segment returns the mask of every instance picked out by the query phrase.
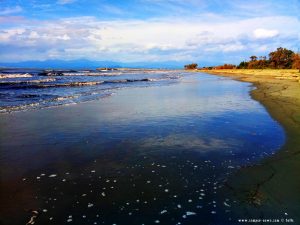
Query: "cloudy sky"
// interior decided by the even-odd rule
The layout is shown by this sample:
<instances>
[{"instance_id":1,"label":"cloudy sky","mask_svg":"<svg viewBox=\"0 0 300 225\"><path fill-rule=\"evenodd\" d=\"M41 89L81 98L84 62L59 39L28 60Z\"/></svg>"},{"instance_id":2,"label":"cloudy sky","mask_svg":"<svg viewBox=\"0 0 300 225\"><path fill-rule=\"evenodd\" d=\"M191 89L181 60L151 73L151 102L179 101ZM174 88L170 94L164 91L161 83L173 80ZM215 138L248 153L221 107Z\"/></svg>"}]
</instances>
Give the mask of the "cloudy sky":
<instances>
[{"instance_id":1,"label":"cloudy sky","mask_svg":"<svg viewBox=\"0 0 300 225\"><path fill-rule=\"evenodd\" d=\"M31 60L48 60L53 59L72 60L76 59L105 60L124 62L153 62L162 61L197 62L201 65L206 65L218 63L236 63L247 58L251 55L263 56L280 46L297 51L300 41L300 25L299 21L300 9L300 0L174 0L42 0L0 0L0 62L15 62Z\"/></svg>"}]
</instances>

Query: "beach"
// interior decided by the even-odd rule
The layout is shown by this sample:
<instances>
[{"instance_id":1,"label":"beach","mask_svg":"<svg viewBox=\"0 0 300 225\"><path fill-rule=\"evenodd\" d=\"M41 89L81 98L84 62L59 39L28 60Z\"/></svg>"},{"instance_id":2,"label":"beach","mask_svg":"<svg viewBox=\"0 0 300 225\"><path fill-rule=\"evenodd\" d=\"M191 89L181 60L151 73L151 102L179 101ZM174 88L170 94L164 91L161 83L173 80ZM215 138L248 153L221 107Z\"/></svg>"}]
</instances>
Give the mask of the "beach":
<instances>
[{"instance_id":1,"label":"beach","mask_svg":"<svg viewBox=\"0 0 300 225\"><path fill-rule=\"evenodd\" d=\"M270 205L275 209L281 206L293 209L294 216L299 222L300 214L300 179L297 172L300 171L300 86L299 79L300 73L296 70L249 70L237 69L235 70L220 70L206 71L204 72L232 78L236 80L253 83L256 89L251 92L252 97L263 104L274 119L278 121L284 128L287 134L287 139L285 145L273 156L264 160L258 165L245 168L237 172L228 182L228 188L232 190L240 199L246 199L253 204L263 207Z\"/></svg>"},{"instance_id":2,"label":"beach","mask_svg":"<svg viewBox=\"0 0 300 225\"><path fill-rule=\"evenodd\" d=\"M130 82L128 86L116 89L109 95L91 101L6 113L0 115L1 131L0 139L1 159L1 184L2 190L1 219L4 224L25 224L32 219L38 224L81 224L85 223L98 224L138 224L142 221L146 224L196 224L200 221L206 223L239 224L238 219L242 216L251 215L265 218L278 216L295 219L297 215L290 206L279 207L270 211L270 207L265 208L243 201L228 189L228 185L233 185L230 179L244 167L249 168L268 158L272 158L283 145L287 137L281 126L274 120L260 103L252 99L249 93L253 88L251 84L217 76L180 71L172 71L179 78L170 82L149 82L145 85ZM150 73L151 79L162 76ZM71 86L69 92L73 92L75 87ZM234 177L233 181L243 179Z\"/></svg>"},{"instance_id":3,"label":"beach","mask_svg":"<svg viewBox=\"0 0 300 225\"><path fill-rule=\"evenodd\" d=\"M134 1L88 1L66 0L44 1L17 1L7 0L0 3L0 225L243 225L300 224L300 75L299 16L300 0L235 1L225 0L180 1L176 0Z\"/></svg>"}]
</instances>

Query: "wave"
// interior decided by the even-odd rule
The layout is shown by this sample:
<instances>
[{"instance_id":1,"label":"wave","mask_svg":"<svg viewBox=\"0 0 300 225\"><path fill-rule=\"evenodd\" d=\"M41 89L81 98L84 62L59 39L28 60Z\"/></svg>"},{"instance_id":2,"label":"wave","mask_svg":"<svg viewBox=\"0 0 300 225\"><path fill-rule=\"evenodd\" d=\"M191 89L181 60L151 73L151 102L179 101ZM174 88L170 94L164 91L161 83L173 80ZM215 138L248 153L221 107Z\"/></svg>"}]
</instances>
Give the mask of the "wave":
<instances>
[{"instance_id":1,"label":"wave","mask_svg":"<svg viewBox=\"0 0 300 225\"><path fill-rule=\"evenodd\" d=\"M42 95L34 94L23 94L21 95L16 96L19 98L37 98L41 96Z\"/></svg>"},{"instance_id":2,"label":"wave","mask_svg":"<svg viewBox=\"0 0 300 225\"><path fill-rule=\"evenodd\" d=\"M122 75L122 73L120 72L111 72L107 73L93 72L77 72L73 73L63 73L63 76L104 76L102 77L117 76Z\"/></svg>"},{"instance_id":3,"label":"wave","mask_svg":"<svg viewBox=\"0 0 300 225\"><path fill-rule=\"evenodd\" d=\"M30 108L39 106L39 103L32 103L28 104L15 106L10 106L0 107L0 113L5 113L15 111L19 111L24 110Z\"/></svg>"},{"instance_id":4,"label":"wave","mask_svg":"<svg viewBox=\"0 0 300 225\"><path fill-rule=\"evenodd\" d=\"M0 81L0 85L2 86L7 85L22 84L29 84L42 83L53 82L57 80L54 78L48 78L46 79L36 80L20 81Z\"/></svg>"},{"instance_id":5,"label":"wave","mask_svg":"<svg viewBox=\"0 0 300 225\"><path fill-rule=\"evenodd\" d=\"M62 97L57 97L52 100L54 101L65 101L66 100L78 98L80 96L60 96Z\"/></svg>"},{"instance_id":6,"label":"wave","mask_svg":"<svg viewBox=\"0 0 300 225\"><path fill-rule=\"evenodd\" d=\"M103 81L99 81L79 82L64 83L48 84L37 84L22 86L12 86L9 88L17 89L37 88L35 89L43 88L51 88L70 87L90 86L92 86L104 84L126 83L141 82L146 82L157 81L160 79L156 80L156 79L145 78L143 79L129 79L117 80ZM17 83L15 84L19 84L21 83ZM28 84L30 83L26 83L24 84ZM1 86L1 82L0 84Z\"/></svg>"},{"instance_id":7,"label":"wave","mask_svg":"<svg viewBox=\"0 0 300 225\"><path fill-rule=\"evenodd\" d=\"M54 107L62 105L67 105L76 104L80 102L85 102L108 97L114 94L110 92L108 93L85 93L77 95L69 96L63 96L47 99L37 102L33 103L29 103L21 105L5 106L0 106L0 113L7 113L19 111L24 111L34 109L45 108ZM27 95L28 97L31 95Z\"/></svg>"},{"instance_id":8,"label":"wave","mask_svg":"<svg viewBox=\"0 0 300 225\"><path fill-rule=\"evenodd\" d=\"M19 78L32 77L32 75L27 73L25 74L0 74L0 79L11 78Z\"/></svg>"}]
</instances>

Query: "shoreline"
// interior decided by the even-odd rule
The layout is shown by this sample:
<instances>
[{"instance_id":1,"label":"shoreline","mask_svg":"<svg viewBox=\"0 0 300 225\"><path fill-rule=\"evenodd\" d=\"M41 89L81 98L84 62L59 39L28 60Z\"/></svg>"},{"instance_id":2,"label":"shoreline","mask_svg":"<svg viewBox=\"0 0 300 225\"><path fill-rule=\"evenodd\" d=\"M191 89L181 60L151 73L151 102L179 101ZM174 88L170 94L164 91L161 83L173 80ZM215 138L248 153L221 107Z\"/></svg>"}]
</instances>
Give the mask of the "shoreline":
<instances>
[{"instance_id":1,"label":"shoreline","mask_svg":"<svg viewBox=\"0 0 300 225\"><path fill-rule=\"evenodd\" d=\"M287 215L297 221L300 221L300 180L299 176L300 166L300 82L300 73L295 70L265 70L244 70L216 70L200 71L206 73L230 78L235 80L252 83L255 89L250 92L251 97L262 104L273 118L281 124L286 133L286 142L273 156L265 159L258 165L243 168L228 180L227 187L237 197L241 200L261 208L270 207L283 206L291 211L293 215Z\"/></svg>"}]
</instances>

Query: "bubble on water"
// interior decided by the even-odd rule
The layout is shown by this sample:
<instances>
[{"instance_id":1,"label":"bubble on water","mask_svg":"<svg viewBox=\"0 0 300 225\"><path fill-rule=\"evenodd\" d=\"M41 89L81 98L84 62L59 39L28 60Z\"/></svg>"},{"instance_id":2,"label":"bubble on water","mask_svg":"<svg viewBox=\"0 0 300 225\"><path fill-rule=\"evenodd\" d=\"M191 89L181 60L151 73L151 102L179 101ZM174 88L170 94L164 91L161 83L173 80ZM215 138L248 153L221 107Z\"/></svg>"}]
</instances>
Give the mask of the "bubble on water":
<instances>
[{"instance_id":1,"label":"bubble on water","mask_svg":"<svg viewBox=\"0 0 300 225\"><path fill-rule=\"evenodd\" d=\"M227 207L232 207L226 202L222 203Z\"/></svg>"},{"instance_id":2,"label":"bubble on water","mask_svg":"<svg viewBox=\"0 0 300 225\"><path fill-rule=\"evenodd\" d=\"M196 215L196 213L195 212L187 211L186 214L188 216Z\"/></svg>"},{"instance_id":3,"label":"bubble on water","mask_svg":"<svg viewBox=\"0 0 300 225\"><path fill-rule=\"evenodd\" d=\"M163 210L159 213L162 214L167 213L167 210Z\"/></svg>"}]
</instances>

